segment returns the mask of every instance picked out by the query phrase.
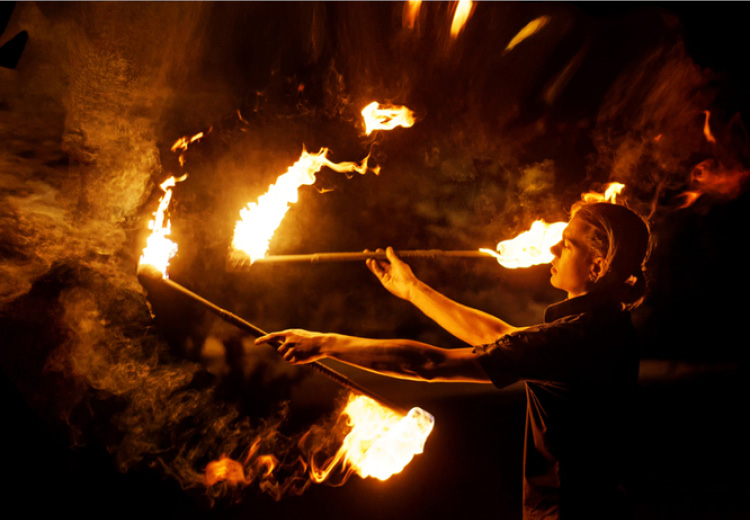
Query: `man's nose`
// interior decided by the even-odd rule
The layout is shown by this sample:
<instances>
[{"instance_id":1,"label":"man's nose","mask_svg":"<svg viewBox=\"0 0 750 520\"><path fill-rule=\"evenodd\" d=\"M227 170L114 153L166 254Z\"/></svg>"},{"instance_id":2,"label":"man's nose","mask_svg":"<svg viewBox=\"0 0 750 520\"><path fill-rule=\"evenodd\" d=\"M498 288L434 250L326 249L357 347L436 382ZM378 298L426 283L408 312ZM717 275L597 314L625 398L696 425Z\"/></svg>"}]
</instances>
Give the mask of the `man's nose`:
<instances>
[{"instance_id":1,"label":"man's nose","mask_svg":"<svg viewBox=\"0 0 750 520\"><path fill-rule=\"evenodd\" d=\"M559 253L561 248L562 240L554 245L550 248L550 252L556 257L559 257Z\"/></svg>"}]
</instances>

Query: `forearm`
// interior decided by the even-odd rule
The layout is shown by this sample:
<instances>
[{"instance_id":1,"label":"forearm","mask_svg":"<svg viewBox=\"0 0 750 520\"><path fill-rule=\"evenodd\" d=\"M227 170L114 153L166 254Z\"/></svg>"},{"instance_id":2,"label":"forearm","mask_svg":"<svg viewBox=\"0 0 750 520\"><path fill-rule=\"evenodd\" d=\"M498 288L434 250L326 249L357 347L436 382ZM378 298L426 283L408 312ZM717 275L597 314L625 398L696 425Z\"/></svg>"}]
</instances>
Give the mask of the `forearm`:
<instances>
[{"instance_id":1,"label":"forearm","mask_svg":"<svg viewBox=\"0 0 750 520\"><path fill-rule=\"evenodd\" d=\"M436 291L421 281L417 281L411 288L408 300L418 308L426 315L454 336L471 345L489 344L504 335L519 329L496 317L482 311L461 304Z\"/></svg>"},{"instance_id":2,"label":"forearm","mask_svg":"<svg viewBox=\"0 0 750 520\"><path fill-rule=\"evenodd\" d=\"M416 341L404 339L373 339L335 334L327 334L322 337L319 351L322 355L365 370L396 378L417 381L490 382L470 349L444 349Z\"/></svg>"}]
</instances>

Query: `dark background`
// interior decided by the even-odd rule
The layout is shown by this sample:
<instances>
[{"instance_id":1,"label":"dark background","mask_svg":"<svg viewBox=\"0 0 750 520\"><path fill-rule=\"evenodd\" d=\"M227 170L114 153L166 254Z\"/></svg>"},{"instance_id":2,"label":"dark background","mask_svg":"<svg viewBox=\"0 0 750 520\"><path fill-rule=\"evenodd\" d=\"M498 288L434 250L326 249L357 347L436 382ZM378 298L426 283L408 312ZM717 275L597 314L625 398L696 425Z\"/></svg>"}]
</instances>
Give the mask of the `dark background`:
<instances>
[{"instance_id":1,"label":"dark background","mask_svg":"<svg viewBox=\"0 0 750 520\"><path fill-rule=\"evenodd\" d=\"M402 383L346 369L349 376L404 406L421 406L437 418L423 455L386 482L353 477L341 487L314 485L301 496L274 501L253 484L210 501L191 474L232 446L240 453L256 424L290 401L290 432L327 415L339 390L332 383L250 347L248 338L180 298L153 287L147 297L134 272L163 178L189 172L175 189L171 212L175 240L181 247L170 268L172 278L268 330L293 326L381 337L409 337L447 347L460 345L407 305L389 296L361 264L256 266L246 273L226 270L226 253L239 208L256 198L306 150L330 147L333 161L360 160L369 152L383 171L350 178L324 169L314 188L304 187L271 245L272 253L352 251L375 247L465 249L488 247L526 228L533 219L561 220L581 194L614 179L625 183L627 204L649 216L656 241L649 267L651 296L633 315L642 339L643 358L624 485L638 518L741 518L748 460L741 427L745 360L741 331L748 292L742 245L749 206L743 184L726 193L708 192L689 208L680 209L680 194L692 187L690 173L701 160L747 172L747 75L741 3L479 3L459 39L447 37L451 3L426 3L415 31L402 28L400 3L307 3L155 4L3 3L7 24L0 46L24 29L29 37L16 67L0 69L0 113L2 209L2 363L7 455L5 502L23 504L28 513L197 518L295 517L430 518L483 515L519 518L525 396L518 385L501 391L481 386ZM510 272L489 261L413 261L416 274L449 296L522 325L538 321L545 306L563 297L548 285L548 266ZM364 137L358 111L373 99L407 105L418 113L415 127ZM507 53L504 46L529 20L549 15L548 26ZM208 135L189 147L182 167L169 147L179 137L201 131ZM715 146L703 137L704 110L710 110ZM213 427L232 424L231 434Z\"/></svg>"}]
</instances>

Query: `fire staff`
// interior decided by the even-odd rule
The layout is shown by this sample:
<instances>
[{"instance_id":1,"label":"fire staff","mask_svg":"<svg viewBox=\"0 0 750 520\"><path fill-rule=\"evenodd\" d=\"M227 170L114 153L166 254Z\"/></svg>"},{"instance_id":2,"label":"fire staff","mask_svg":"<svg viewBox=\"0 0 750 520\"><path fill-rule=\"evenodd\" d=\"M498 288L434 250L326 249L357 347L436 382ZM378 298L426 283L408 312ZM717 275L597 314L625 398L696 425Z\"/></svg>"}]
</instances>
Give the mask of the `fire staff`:
<instances>
[{"instance_id":1,"label":"fire staff","mask_svg":"<svg viewBox=\"0 0 750 520\"><path fill-rule=\"evenodd\" d=\"M622 452L621 422L639 370L636 337L629 311L642 301L646 287L643 267L650 247L650 231L643 219L624 206L607 203L579 203L573 207L572 216L561 240L552 250L551 285L566 292L568 298L547 308L543 324L518 328L496 317L451 300L419 280L412 271L389 247L386 260L370 259L366 264L389 292L414 304L432 320L472 347L445 349L406 339L379 340L294 329L272 333L258 339L257 343L280 341L279 351L289 363L307 363L326 357L392 377L424 381L491 383L501 388L520 380L525 384L527 399L523 492L524 519L560 519L617 518L626 512L618 495L617 454Z\"/></svg>"}]
</instances>

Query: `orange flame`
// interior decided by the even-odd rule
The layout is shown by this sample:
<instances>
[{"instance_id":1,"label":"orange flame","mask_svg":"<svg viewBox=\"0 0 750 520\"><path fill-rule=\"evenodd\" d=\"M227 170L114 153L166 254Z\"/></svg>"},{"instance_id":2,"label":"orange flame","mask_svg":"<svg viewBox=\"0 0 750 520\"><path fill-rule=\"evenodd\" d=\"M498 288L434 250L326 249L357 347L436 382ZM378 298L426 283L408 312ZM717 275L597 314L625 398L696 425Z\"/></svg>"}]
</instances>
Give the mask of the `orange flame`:
<instances>
[{"instance_id":1,"label":"orange flame","mask_svg":"<svg viewBox=\"0 0 750 520\"><path fill-rule=\"evenodd\" d=\"M298 201L298 189L304 185L312 185L316 179L315 175L322 167L326 166L338 172L356 172L364 175L369 168L367 163L369 155L359 164L352 162L335 163L327 159L329 149L323 148L316 154L311 154L304 150L299 160L277 179L276 183L271 185L266 193L259 197L258 201L248 203L246 207L240 210L240 217L235 226L232 247L234 251L252 262L266 255L272 238L292 204ZM378 171L376 167L373 171L377 174Z\"/></svg>"},{"instance_id":2,"label":"orange flame","mask_svg":"<svg viewBox=\"0 0 750 520\"><path fill-rule=\"evenodd\" d=\"M305 463L301 458L296 461L301 469L308 474L309 482L324 483L335 470L340 470L344 480L354 472L362 478L373 477L383 481L400 471L418 454L422 453L424 445L435 423L432 415L419 408L412 408L405 417L365 396L350 394L346 405L340 415L349 429L336 453L321 465L317 465L314 460L318 449L309 454L310 464ZM274 471L279 467L279 462L273 455L257 455L261 440L255 439L242 463L225 455L207 465L203 479L204 484L208 487L224 481L232 485L248 485L258 478L262 489L273 491L279 496L286 485L275 481ZM312 431L303 436L300 445L304 443Z\"/></svg>"},{"instance_id":3,"label":"orange flame","mask_svg":"<svg viewBox=\"0 0 750 520\"><path fill-rule=\"evenodd\" d=\"M185 160L184 152L187 151L189 145L198 140L204 137L204 132L200 132L190 137L184 136L180 138L172 144L171 151L176 152L180 149L180 153L178 158L181 166L184 166Z\"/></svg>"},{"instance_id":4,"label":"orange flame","mask_svg":"<svg viewBox=\"0 0 750 520\"><path fill-rule=\"evenodd\" d=\"M457 4L452 23L450 33L453 38L457 38L460 33L463 29L474 8L473 2L469 0L460 0Z\"/></svg>"},{"instance_id":5,"label":"orange flame","mask_svg":"<svg viewBox=\"0 0 750 520\"><path fill-rule=\"evenodd\" d=\"M170 203L172 195L172 188L179 182L184 181L187 176L186 174L179 178L170 177L159 186L165 192L160 201L159 205L154 215L154 219L149 222L149 229L153 230L147 240L147 244L139 260L139 266L144 265L149 265L154 267L166 278L168 277L167 270L170 260L177 253L178 245L168 238L171 233L171 226L170 222L166 217L166 212Z\"/></svg>"},{"instance_id":6,"label":"orange flame","mask_svg":"<svg viewBox=\"0 0 750 520\"><path fill-rule=\"evenodd\" d=\"M602 202L607 202L615 204L616 202L617 195L619 195L625 187L625 185L617 182L611 182L606 185L604 193L590 192L582 194L582 200L587 203Z\"/></svg>"},{"instance_id":7,"label":"orange flame","mask_svg":"<svg viewBox=\"0 0 750 520\"><path fill-rule=\"evenodd\" d=\"M507 52L511 50L520 43L538 32L549 22L550 18L549 16L542 16L533 20L523 27L509 43L506 47L505 52Z\"/></svg>"},{"instance_id":8,"label":"orange flame","mask_svg":"<svg viewBox=\"0 0 750 520\"><path fill-rule=\"evenodd\" d=\"M417 18L418 18L420 9L422 3L421 0L409 0L405 2L403 14L403 26L409 29L413 29L415 27Z\"/></svg>"},{"instance_id":9,"label":"orange flame","mask_svg":"<svg viewBox=\"0 0 750 520\"><path fill-rule=\"evenodd\" d=\"M365 124L366 135L370 135L374 130L390 130L400 126L406 128L412 127L415 122L413 111L404 106L381 104L374 101L369 104L361 111Z\"/></svg>"},{"instance_id":10,"label":"orange flame","mask_svg":"<svg viewBox=\"0 0 750 520\"><path fill-rule=\"evenodd\" d=\"M210 462L207 466L205 472L205 482L206 486L212 486L221 481L227 481L231 484L236 485L247 482L242 464L222 454L219 460Z\"/></svg>"},{"instance_id":11,"label":"orange flame","mask_svg":"<svg viewBox=\"0 0 750 520\"><path fill-rule=\"evenodd\" d=\"M374 477L380 480L386 480L394 474L401 472L414 456L423 452L424 444L434 425L434 416L419 408L412 408L405 417L365 396L351 394L342 415L348 416L348 423L351 428L337 453L322 468L311 464L310 471L311 479L318 483L325 481L328 476L340 463L363 478Z\"/></svg>"},{"instance_id":12,"label":"orange flame","mask_svg":"<svg viewBox=\"0 0 750 520\"><path fill-rule=\"evenodd\" d=\"M540 219L533 222L529 230L521 233L512 239L501 241L497 246L495 251L483 248L480 251L495 257L502 266L509 269L524 268L551 262L555 258L550 249L562 239L562 234L568 223L562 222L547 223ZM582 200L587 203L602 202L616 203L616 197L624 190L625 184L613 182L606 185L604 193L590 192L582 194Z\"/></svg>"},{"instance_id":13,"label":"orange flame","mask_svg":"<svg viewBox=\"0 0 750 520\"><path fill-rule=\"evenodd\" d=\"M710 111L704 111L705 116L705 120L703 132L706 139L709 143L716 144L716 140L711 131L709 123L710 115Z\"/></svg>"},{"instance_id":14,"label":"orange flame","mask_svg":"<svg viewBox=\"0 0 750 520\"><path fill-rule=\"evenodd\" d=\"M690 190L680 194L685 199L680 209L689 207L703 195L708 194L726 198L730 198L741 192L743 184L750 174L747 170L739 168L727 168L714 159L707 159L695 166L691 173Z\"/></svg>"}]
</instances>

